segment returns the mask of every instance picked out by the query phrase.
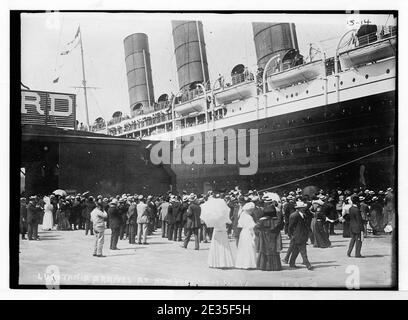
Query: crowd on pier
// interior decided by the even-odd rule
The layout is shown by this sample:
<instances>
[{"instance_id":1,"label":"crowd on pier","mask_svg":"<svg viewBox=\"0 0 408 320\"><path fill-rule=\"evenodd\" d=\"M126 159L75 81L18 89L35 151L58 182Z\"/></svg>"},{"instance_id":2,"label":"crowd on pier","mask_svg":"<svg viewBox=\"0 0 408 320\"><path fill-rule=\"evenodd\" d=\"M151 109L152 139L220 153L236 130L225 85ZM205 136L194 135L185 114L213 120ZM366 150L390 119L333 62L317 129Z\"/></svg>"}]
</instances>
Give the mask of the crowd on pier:
<instances>
[{"instance_id":1,"label":"crowd on pier","mask_svg":"<svg viewBox=\"0 0 408 320\"><path fill-rule=\"evenodd\" d=\"M205 194L197 194L184 191L178 195L170 192L163 195L125 194L114 196L91 195L89 191L70 196L63 192L46 196L34 195L20 198L20 232L23 240L36 241L40 240L38 233L39 224L43 230L84 230L85 235L95 236L94 257L104 257L103 252L105 229L111 228L110 250L119 250L118 246L119 240L126 240L131 244L147 245L150 236L156 231L160 232L161 237L180 243L182 247L187 249L191 238L194 237L194 249L199 250L201 242L211 242L208 259L209 266L216 268L235 268L277 271L282 269L282 262L296 269L296 259L300 252L304 264L309 270L314 269L307 256L306 244L321 248L331 248L330 236L335 234L335 224L342 224L342 236L351 240L346 254L350 257L355 246L355 257L361 258L362 242L366 236L381 234L393 234L395 226L395 202L392 187L385 190L339 189L327 191L311 187L278 193L251 190L244 192L237 187L233 190L221 192L210 191ZM290 240L289 247L284 258L280 257L282 246L282 238L286 235ZM237 245L236 255L232 254L231 245Z\"/></svg>"}]
</instances>

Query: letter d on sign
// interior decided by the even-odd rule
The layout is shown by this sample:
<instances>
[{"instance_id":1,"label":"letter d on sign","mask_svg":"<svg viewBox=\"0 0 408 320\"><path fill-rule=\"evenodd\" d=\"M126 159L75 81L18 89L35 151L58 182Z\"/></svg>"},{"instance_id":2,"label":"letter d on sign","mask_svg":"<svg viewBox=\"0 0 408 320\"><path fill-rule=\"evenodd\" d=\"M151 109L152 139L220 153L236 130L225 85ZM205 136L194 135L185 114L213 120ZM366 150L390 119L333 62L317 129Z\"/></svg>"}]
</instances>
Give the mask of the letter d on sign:
<instances>
[{"instance_id":1,"label":"letter d on sign","mask_svg":"<svg viewBox=\"0 0 408 320\"><path fill-rule=\"evenodd\" d=\"M360 289L360 272L358 266L354 265L349 265L344 272L350 275L346 278L346 285L347 289Z\"/></svg>"},{"instance_id":2,"label":"letter d on sign","mask_svg":"<svg viewBox=\"0 0 408 320\"><path fill-rule=\"evenodd\" d=\"M73 110L73 102L70 96L62 94L51 94L50 92L49 96L50 102L50 110L49 114L55 116L59 116L68 117L72 114ZM67 108L69 108L65 111L58 111L54 108L56 107L55 102L56 99L65 100L67 101Z\"/></svg>"}]
</instances>

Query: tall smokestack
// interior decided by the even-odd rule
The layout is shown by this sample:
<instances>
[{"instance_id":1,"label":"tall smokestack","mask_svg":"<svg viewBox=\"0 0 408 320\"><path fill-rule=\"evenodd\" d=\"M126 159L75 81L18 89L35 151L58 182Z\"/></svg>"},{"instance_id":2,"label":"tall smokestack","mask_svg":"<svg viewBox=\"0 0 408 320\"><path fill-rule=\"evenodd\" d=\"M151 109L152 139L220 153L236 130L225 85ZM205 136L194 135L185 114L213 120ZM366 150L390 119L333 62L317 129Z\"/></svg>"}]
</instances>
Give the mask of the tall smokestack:
<instances>
[{"instance_id":1,"label":"tall smokestack","mask_svg":"<svg viewBox=\"0 0 408 320\"><path fill-rule=\"evenodd\" d=\"M139 114L142 110L145 112L153 110L154 99L154 95L152 75L150 57L148 39L147 35L143 33L136 33L131 35L130 35L124 39L125 58L130 105L131 114Z\"/></svg>"},{"instance_id":2,"label":"tall smokestack","mask_svg":"<svg viewBox=\"0 0 408 320\"><path fill-rule=\"evenodd\" d=\"M179 90L184 89L196 83L202 83L209 82L209 76L208 67L205 44L203 30L203 25L201 21L172 21L172 28L175 53L179 86Z\"/></svg>"},{"instance_id":3,"label":"tall smokestack","mask_svg":"<svg viewBox=\"0 0 408 320\"><path fill-rule=\"evenodd\" d=\"M267 62L271 58L276 54L280 54L281 59L289 49L294 49L298 50L298 45L295 24L291 23L273 23L255 22L252 23L258 67L264 69Z\"/></svg>"}]
</instances>

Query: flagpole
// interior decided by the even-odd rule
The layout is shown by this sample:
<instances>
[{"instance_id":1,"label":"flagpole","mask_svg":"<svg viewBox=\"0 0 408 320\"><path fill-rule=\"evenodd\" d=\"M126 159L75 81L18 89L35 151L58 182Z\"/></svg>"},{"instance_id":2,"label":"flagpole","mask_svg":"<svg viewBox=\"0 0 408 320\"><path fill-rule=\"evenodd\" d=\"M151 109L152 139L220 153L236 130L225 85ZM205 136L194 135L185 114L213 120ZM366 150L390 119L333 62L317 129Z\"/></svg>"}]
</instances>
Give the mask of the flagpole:
<instances>
[{"instance_id":1,"label":"flagpole","mask_svg":"<svg viewBox=\"0 0 408 320\"><path fill-rule=\"evenodd\" d=\"M88 129L89 127L89 120L88 107L86 86L85 73L84 60L83 51L82 34L80 31L80 44L81 52L82 68L83 78L82 82L84 91L85 104L86 114L86 118ZM80 26L79 27L80 29Z\"/></svg>"}]
</instances>

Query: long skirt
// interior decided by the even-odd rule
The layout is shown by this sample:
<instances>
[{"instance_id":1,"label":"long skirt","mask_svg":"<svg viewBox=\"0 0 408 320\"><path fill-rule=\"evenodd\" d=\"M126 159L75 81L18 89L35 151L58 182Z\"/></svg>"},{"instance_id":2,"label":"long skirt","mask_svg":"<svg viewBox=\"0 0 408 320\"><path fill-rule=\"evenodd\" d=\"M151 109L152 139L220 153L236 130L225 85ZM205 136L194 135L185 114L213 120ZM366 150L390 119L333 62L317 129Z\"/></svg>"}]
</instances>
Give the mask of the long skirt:
<instances>
[{"instance_id":1,"label":"long skirt","mask_svg":"<svg viewBox=\"0 0 408 320\"><path fill-rule=\"evenodd\" d=\"M57 229L60 230L70 230L71 228L71 226L67 217L66 217L64 212L60 212L58 216L58 224Z\"/></svg>"},{"instance_id":2,"label":"long skirt","mask_svg":"<svg viewBox=\"0 0 408 320\"><path fill-rule=\"evenodd\" d=\"M257 266L257 260L256 253L255 240L249 229L243 228L240 233L238 246L235 267L243 269L255 269Z\"/></svg>"},{"instance_id":3,"label":"long skirt","mask_svg":"<svg viewBox=\"0 0 408 320\"><path fill-rule=\"evenodd\" d=\"M348 221L344 221L343 226L343 238L349 238L351 237L350 232L350 222Z\"/></svg>"},{"instance_id":4,"label":"long skirt","mask_svg":"<svg viewBox=\"0 0 408 320\"><path fill-rule=\"evenodd\" d=\"M215 268L230 268L234 267L234 261L232 253L228 239L228 235L226 230L222 230L214 229L208 257L208 263L210 267Z\"/></svg>"},{"instance_id":5,"label":"long skirt","mask_svg":"<svg viewBox=\"0 0 408 320\"><path fill-rule=\"evenodd\" d=\"M257 260L257 268L264 271L278 271L282 270L281 262L279 253L281 246L281 238L280 233L273 233L271 238L272 242L266 243L265 244L266 238L261 236L258 241L264 241L264 247L269 247L269 250L260 250Z\"/></svg>"},{"instance_id":6,"label":"long skirt","mask_svg":"<svg viewBox=\"0 0 408 320\"><path fill-rule=\"evenodd\" d=\"M316 218L313 217L311 221L310 228L309 236L311 244L314 244L315 242L315 235L314 237L315 232Z\"/></svg>"},{"instance_id":7,"label":"long skirt","mask_svg":"<svg viewBox=\"0 0 408 320\"><path fill-rule=\"evenodd\" d=\"M45 211L43 218L42 225L42 229L44 230L48 230L52 229L53 225L53 216L52 211Z\"/></svg>"},{"instance_id":8,"label":"long skirt","mask_svg":"<svg viewBox=\"0 0 408 320\"><path fill-rule=\"evenodd\" d=\"M282 270L281 262L279 253L275 253L271 255L267 255L263 253L258 254L257 264L257 268L264 271L278 271Z\"/></svg>"},{"instance_id":9,"label":"long skirt","mask_svg":"<svg viewBox=\"0 0 408 320\"><path fill-rule=\"evenodd\" d=\"M324 227L324 222L322 221L317 220L315 224L314 231L314 237L315 241L314 243L314 247L323 248L327 248L331 246L331 243L329 239L329 236Z\"/></svg>"}]
</instances>

